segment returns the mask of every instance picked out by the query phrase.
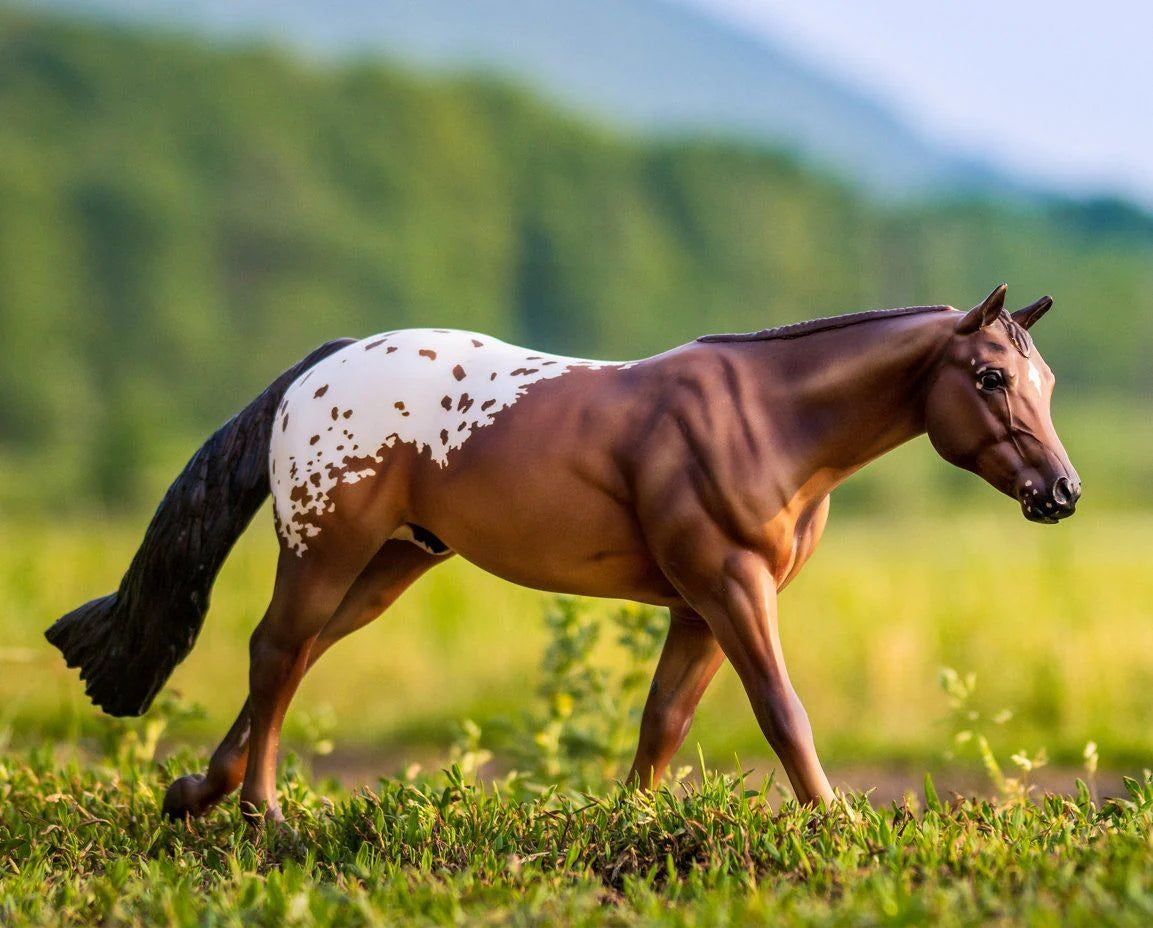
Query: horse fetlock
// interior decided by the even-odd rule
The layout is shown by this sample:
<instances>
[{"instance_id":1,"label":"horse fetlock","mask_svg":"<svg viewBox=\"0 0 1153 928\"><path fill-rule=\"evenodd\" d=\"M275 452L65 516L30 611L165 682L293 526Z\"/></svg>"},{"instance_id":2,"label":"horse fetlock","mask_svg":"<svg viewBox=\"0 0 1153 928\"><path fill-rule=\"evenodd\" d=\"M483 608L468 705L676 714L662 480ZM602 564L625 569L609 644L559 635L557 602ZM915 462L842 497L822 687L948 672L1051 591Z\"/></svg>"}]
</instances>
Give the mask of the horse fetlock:
<instances>
[{"instance_id":1,"label":"horse fetlock","mask_svg":"<svg viewBox=\"0 0 1153 928\"><path fill-rule=\"evenodd\" d=\"M271 799L257 798L247 798L242 795L240 801L240 810L247 824L257 830L262 830L269 826L274 826L278 829L282 826L287 828L286 821L278 802L275 797Z\"/></svg>"}]
</instances>

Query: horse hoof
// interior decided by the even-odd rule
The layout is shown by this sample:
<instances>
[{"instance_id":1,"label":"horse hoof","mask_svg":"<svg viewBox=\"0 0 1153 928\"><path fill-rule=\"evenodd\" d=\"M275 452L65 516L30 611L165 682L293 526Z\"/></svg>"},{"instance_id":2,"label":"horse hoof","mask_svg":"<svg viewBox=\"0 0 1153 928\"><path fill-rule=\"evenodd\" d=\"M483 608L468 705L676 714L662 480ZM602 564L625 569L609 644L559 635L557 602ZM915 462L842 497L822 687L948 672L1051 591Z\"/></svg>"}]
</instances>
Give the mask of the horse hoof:
<instances>
[{"instance_id":1,"label":"horse hoof","mask_svg":"<svg viewBox=\"0 0 1153 928\"><path fill-rule=\"evenodd\" d=\"M286 821L278 804L258 803L242 798L240 804L242 815L250 826L257 830L263 830L266 826L273 830L287 829Z\"/></svg>"},{"instance_id":2,"label":"horse hoof","mask_svg":"<svg viewBox=\"0 0 1153 928\"><path fill-rule=\"evenodd\" d=\"M204 800L206 777L202 774L194 774L181 777L171 783L166 792L162 807L162 814L172 820L178 820L198 817L204 814L212 804Z\"/></svg>"}]
</instances>

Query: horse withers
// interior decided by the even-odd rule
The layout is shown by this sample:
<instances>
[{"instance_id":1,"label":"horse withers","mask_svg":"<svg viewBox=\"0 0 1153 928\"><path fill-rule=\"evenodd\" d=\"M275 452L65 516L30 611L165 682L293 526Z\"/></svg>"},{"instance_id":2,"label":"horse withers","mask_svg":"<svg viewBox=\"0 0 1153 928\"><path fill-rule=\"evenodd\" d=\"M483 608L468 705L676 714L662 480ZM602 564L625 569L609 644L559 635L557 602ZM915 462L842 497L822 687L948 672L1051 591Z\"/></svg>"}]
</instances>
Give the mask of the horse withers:
<instances>
[{"instance_id":1,"label":"horse withers","mask_svg":"<svg viewBox=\"0 0 1153 928\"><path fill-rule=\"evenodd\" d=\"M404 330L326 344L289 371L207 441L167 492L118 591L63 616L46 634L81 672L93 702L114 715L141 714L192 646L208 606L210 587L228 551L271 490L280 550L272 601L252 637L249 699L204 773L180 778L169 787L163 809L173 817L200 815L240 785L242 806L253 820L279 820L275 774L281 724L295 689L310 665L336 641L380 615L420 574L456 554L505 579L543 590L628 599L669 608L670 625L646 706L630 779L647 788L658 780L684 739L698 701L724 658L735 666L763 731L802 803L833 800L805 712L789 679L778 635L777 595L805 565L825 529L831 490L864 464L924 432L944 459L978 474L1016 500L1029 520L1051 524L1074 513L1081 485L1050 420L1053 376L1028 332L1053 303L1048 296L1010 315L1003 285L967 314L942 305L864 312L746 334L708 336L649 359L619 364L572 359L515 347L485 335L442 329Z\"/></svg>"}]
</instances>

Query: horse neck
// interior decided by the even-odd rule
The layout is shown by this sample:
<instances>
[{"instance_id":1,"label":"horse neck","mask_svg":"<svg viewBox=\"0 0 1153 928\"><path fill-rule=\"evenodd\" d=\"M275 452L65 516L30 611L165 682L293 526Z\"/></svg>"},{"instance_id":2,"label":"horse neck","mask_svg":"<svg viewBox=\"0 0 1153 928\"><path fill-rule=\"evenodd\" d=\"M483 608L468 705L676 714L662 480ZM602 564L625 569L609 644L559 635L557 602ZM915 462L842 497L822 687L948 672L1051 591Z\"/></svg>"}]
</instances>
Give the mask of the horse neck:
<instances>
[{"instance_id":1,"label":"horse neck","mask_svg":"<svg viewBox=\"0 0 1153 928\"><path fill-rule=\"evenodd\" d=\"M880 319L838 330L812 334L788 343L787 373L767 389L763 399L766 416L779 415L782 400L789 405L800 433L793 464L797 487L815 480L823 485L817 489L825 493L860 467L925 431L924 414L926 393L930 377L954 328L951 314L936 314ZM782 346L778 341L775 350L779 359Z\"/></svg>"}]
</instances>

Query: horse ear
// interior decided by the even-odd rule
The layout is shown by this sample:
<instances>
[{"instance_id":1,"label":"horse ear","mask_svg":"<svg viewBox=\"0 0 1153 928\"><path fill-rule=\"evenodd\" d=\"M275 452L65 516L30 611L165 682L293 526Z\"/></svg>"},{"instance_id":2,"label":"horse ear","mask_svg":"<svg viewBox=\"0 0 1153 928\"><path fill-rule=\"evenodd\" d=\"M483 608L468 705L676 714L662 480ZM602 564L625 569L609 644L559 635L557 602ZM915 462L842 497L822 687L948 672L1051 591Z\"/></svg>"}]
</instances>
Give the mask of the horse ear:
<instances>
[{"instance_id":1,"label":"horse ear","mask_svg":"<svg viewBox=\"0 0 1153 928\"><path fill-rule=\"evenodd\" d=\"M1017 324L1027 330L1041 318L1052 307L1053 301L1051 296L1045 295L1030 305L1012 313L1012 317Z\"/></svg>"},{"instance_id":2,"label":"horse ear","mask_svg":"<svg viewBox=\"0 0 1153 928\"><path fill-rule=\"evenodd\" d=\"M1007 288L1007 284L1001 284L990 293L981 304L977 305L964 316L957 324L956 330L959 335L972 334L992 324L999 316L1003 309Z\"/></svg>"}]
</instances>

